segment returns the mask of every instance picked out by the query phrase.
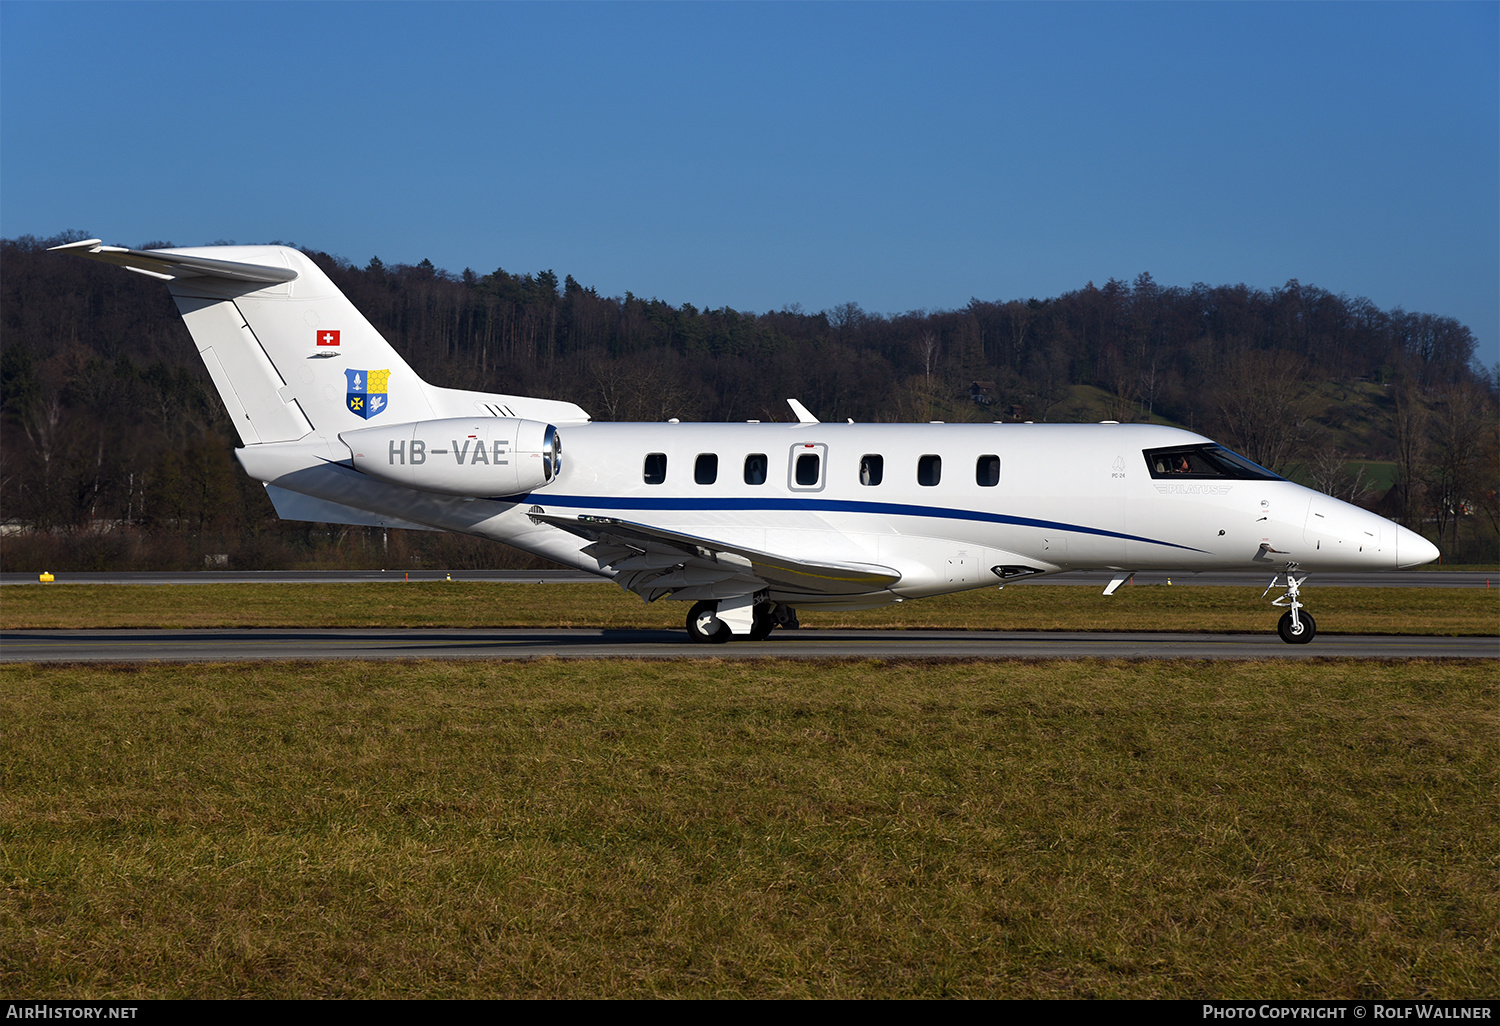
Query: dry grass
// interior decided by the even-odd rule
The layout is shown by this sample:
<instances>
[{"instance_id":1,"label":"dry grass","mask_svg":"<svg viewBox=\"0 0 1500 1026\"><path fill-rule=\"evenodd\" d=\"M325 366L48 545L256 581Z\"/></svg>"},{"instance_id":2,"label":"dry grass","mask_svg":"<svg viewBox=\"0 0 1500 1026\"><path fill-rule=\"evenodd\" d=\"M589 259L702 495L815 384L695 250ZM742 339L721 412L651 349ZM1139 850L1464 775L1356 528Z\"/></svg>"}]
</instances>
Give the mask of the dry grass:
<instances>
[{"instance_id":1,"label":"dry grass","mask_svg":"<svg viewBox=\"0 0 1500 1026\"><path fill-rule=\"evenodd\" d=\"M278 584L163 586L62 585L7 587L0 592L0 626L10 629L148 627L512 627L679 628L686 615L686 603L664 601L648 605L608 584L537 584L430 582L375 584ZM806 612L802 622L813 627L923 627L968 629L1253 632L1270 631L1278 614L1256 588L1171 586L1126 587L1110 599L1081 586L1026 585L978 590L853 613ZM1500 635L1500 589L1310 588L1304 593L1323 633Z\"/></svg>"},{"instance_id":2,"label":"dry grass","mask_svg":"<svg viewBox=\"0 0 1500 1026\"><path fill-rule=\"evenodd\" d=\"M0 668L0 990L37 997L969 996L1482 997L1500 990L1495 672L1486 663L920 662L540 662L527 663L303 664Z\"/></svg>"}]
</instances>

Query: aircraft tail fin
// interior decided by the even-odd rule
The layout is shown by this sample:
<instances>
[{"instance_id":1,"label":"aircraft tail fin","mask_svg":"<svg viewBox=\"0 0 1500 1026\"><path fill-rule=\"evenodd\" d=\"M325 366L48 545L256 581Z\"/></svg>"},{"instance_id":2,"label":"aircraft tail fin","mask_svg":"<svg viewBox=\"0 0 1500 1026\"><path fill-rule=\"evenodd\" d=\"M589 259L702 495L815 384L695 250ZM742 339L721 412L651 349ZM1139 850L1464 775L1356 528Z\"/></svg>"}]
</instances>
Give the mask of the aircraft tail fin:
<instances>
[{"instance_id":1,"label":"aircraft tail fin","mask_svg":"<svg viewBox=\"0 0 1500 1026\"><path fill-rule=\"evenodd\" d=\"M424 381L306 254L284 246L231 246L138 250L103 245L98 239L58 246L56 250L120 265L166 282L244 445L291 441L316 433L328 439L371 422L396 423L460 416L512 416L564 422L587 421L587 414L572 403L440 388Z\"/></svg>"}]
</instances>

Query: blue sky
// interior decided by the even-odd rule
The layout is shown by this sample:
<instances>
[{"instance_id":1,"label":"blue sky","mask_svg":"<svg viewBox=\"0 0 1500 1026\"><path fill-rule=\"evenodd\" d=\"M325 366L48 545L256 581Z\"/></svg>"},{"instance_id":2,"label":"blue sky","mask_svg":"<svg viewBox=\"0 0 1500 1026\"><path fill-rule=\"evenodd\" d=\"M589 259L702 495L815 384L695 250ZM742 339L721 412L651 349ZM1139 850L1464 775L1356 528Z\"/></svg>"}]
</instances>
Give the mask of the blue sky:
<instances>
[{"instance_id":1,"label":"blue sky","mask_svg":"<svg viewBox=\"0 0 1500 1026\"><path fill-rule=\"evenodd\" d=\"M672 302L760 311L797 303L810 312L852 300L876 312L962 307L970 298L1042 297L1148 270L1163 285L1244 283L1270 289L1292 278L1379 304L1457 317L1476 333L1485 365L1500 361L1500 11L1496 3L1023 4L28 3L0 1L0 236L49 235L74 227L122 244L291 241L350 259L522 271L550 268L613 296L628 290Z\"/></svg>"}]
</instances>

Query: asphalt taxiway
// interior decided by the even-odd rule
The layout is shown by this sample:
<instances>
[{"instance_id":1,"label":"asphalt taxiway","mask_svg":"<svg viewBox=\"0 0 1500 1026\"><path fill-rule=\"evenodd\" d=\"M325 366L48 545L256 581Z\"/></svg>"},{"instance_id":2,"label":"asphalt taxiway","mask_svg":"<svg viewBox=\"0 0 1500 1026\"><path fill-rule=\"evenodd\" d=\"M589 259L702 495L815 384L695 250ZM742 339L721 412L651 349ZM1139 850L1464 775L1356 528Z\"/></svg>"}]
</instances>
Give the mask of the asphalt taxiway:
<instances>
[{"instance_id":1,"label":"asphalt taxiway","mask_svg":"<svg viewBox=\"0 0 1500 1026\"><path fill-rule=\"evenodd\" d=\"M1489 637L1376 636L1321 634L1309 645L1286 645L1272 632L1249 634L804 629L777 632L764 641L711 645L691 644L685 632L653 629L205 629L19 630L0 632L0 662L99 662L103 663L302 660L527 659L545 657L576 658L795 658L1081 658L1303 659L1329 657L1400 659L1500 658L1500 639Z\"/></svg>"}]
</instances>

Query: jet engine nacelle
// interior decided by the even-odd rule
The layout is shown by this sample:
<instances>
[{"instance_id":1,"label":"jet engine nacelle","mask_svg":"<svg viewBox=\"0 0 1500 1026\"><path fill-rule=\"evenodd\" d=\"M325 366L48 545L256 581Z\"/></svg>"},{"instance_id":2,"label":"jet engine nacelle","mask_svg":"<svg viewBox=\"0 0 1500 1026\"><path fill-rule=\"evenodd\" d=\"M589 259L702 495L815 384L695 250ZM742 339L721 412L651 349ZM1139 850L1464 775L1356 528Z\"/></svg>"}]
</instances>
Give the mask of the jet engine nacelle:
<instances>
[{"instance_id":1,"label":"jet engine nacelle","mask_svg":"<svg viewBox=\"0 0 1500 1026\"><path fill-rule=\"evenodd\" d=\"M513 418L476 417L433 420L345 431L338 436L351 450L353 468L369 476L419 490L474 497L510 496L527 493L552 481L560 470L561 443L554 425Z\"/></svg>"}]
</instances>

